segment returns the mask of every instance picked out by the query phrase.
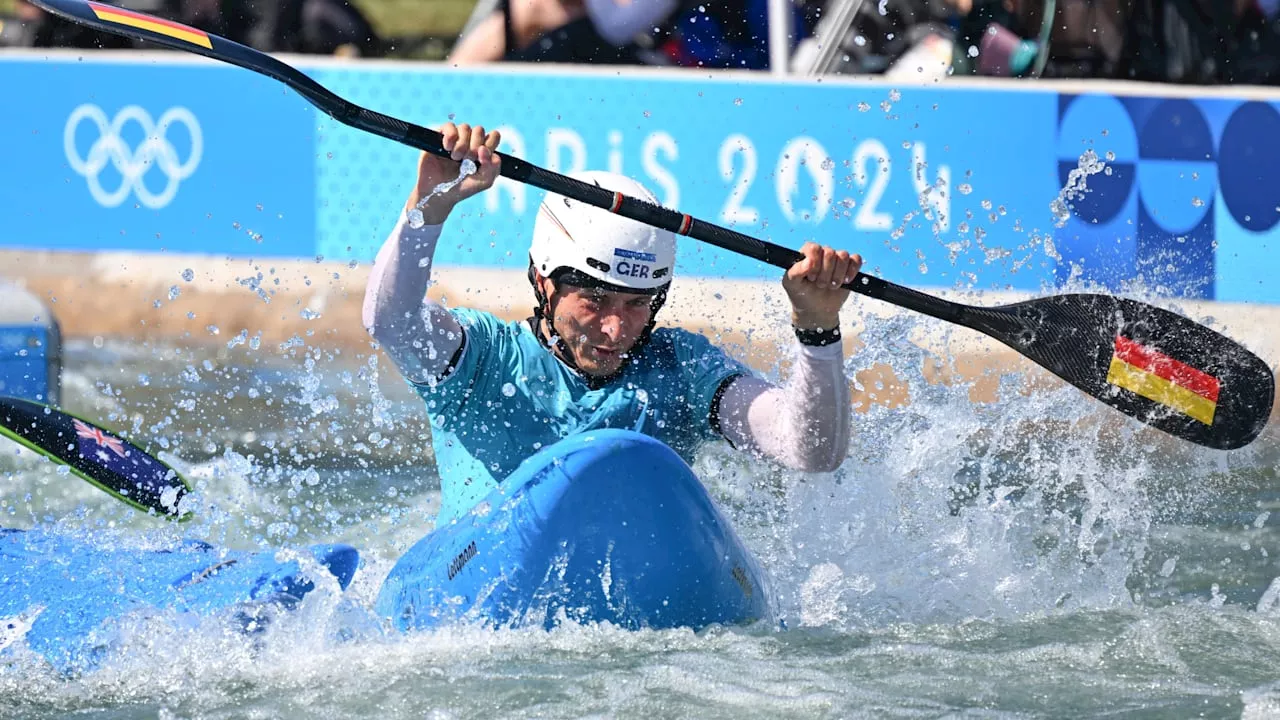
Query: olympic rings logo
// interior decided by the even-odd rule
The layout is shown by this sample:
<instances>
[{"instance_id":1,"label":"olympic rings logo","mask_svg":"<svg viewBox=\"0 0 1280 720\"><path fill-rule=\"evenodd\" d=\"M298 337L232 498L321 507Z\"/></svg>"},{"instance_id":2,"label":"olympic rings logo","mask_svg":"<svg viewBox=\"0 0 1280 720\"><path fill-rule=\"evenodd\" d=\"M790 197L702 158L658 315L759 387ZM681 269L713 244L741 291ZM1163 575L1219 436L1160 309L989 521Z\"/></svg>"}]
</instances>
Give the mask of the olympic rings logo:
<instances>
[{"instance_id":1,"label":"olympic rings logo","mask_svg":"<svg viewBox=\"0 0 1280 720\"><path fill-rule=\"evenodd\" d=\"M71 113L64 128L64 150L72 170L86 179L92 198L104 207L118 207L133 193L146 208L157 209L167 206L176 196L180 183L195 172L202 158L203 140L200 125L191 111L184 107L169 108L156 122L141 106L129 105L109 120L101 108L92 104L82 104ZM189 134L191 147L187 158L180 162L177 150L167 137L168 130L176 124L184 126ZM76 133L84 121L96 126L98 136L84 157L80 155L76 141ZM130 148L120 135L130 121L139 124L146 137L136 149ZM166 177L166 185L158 192L153 192L143 179L154 165ZM109 165L121 175L120 185L112 191L104 188L100 176Z\"/></svg>"}]
</instances>

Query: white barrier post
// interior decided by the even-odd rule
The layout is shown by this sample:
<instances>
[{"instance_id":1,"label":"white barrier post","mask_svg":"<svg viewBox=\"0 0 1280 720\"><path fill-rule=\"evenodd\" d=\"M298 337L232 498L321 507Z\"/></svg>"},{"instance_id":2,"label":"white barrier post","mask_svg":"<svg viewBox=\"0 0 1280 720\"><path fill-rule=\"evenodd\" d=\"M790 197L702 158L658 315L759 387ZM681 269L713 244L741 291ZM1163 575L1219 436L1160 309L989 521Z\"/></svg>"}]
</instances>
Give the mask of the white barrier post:
<instances>
[{"instance_id":1,"label":"white barrier post","mask_svg":"<svg viewBox=\"0 0 1280 720\"><path fill-rule=\"evenodd\" d=\"M770 72L775 75L785 75L789 73L790 57L790 41L792 32L790 0L769 0L768 9L769 47L769 64Z\"/></svg>"}]
</instances>

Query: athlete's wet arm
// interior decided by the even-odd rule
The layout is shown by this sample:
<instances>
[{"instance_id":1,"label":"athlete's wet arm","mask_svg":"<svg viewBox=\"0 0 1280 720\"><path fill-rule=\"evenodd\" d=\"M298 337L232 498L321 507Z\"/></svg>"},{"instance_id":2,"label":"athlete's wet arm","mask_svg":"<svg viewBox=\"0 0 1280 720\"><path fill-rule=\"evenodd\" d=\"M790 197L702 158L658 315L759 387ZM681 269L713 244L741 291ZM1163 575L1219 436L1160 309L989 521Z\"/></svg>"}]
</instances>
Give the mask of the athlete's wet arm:
<instances>
[{"instance_id":1,"label":"athlete's wet arm","mask_svg":"<svg viewBox=\"0 0 1280 720\"><path fill-rule=\"evenodd\" d=\"M808 472L829 472L839 467L848 453L851 410L849 382L843 371L843 350L839 341L822 347L797 343L798 348L790 376L781 387L750 375L741 375L727 382L714 409L720 432L734 447L764 455L795 469Z\"/></svg>"},{"instance_id":2,"label":"athlete's wet arm","mask_svg":"<svg viewBox=\"0 0 1280 720\"><path fill-rule=\"evenodd\" d=\"M448 310L427 298L433 256L443 225L427 225L416 229L410 226L403 212L378 254L367 283L362 312L364 326L396 364L402 374L412 382L424 383L445 375L464 341L464 334L458 322Z\"/></svg>"}]
</instances>

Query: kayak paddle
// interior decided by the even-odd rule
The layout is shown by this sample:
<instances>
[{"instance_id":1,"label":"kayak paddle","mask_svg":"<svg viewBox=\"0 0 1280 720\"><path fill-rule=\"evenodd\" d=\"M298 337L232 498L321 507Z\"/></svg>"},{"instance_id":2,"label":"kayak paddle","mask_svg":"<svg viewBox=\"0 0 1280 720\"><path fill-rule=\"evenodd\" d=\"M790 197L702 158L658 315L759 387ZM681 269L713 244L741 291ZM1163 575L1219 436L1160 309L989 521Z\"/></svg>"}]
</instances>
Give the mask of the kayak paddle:
<instances>
[{"instance_id":1,"label":"kayak paddle","mask_svg":"<svg viewBox=\"0 0 1280 720\"><path fill-rule=\"evenodd\" d=\"M91 422L46 405L12 397L0 396L0 433L68 468L71 472L136 509L182 521L190 519L191 513L180 509L181 500L192 490L189 483L174 469L126 440L105 430Z\"/></svg>"},{"instance_id":2,"label":"kayak paddle","mask_svg":"<svg viewBox=\"0 0 1280 720\"><path fill-rule=\"evenodd\" d=\"M1269 419L1275 391L1273 372L1259 357L1223 335L1179 315L1141 302L1097 294L1064 294L998 307L978 307L951 302L862 273L844 287L853 291L985 333L1111 407L1173 435L1211 448L1236 449L1254 440ZM65 18L96 29L195 53L278 79L339 122L445 158L441 133L372 111L341 98L295 68L257 50L189 26L90 0L32 0L36 5ZM786 269L802 257L798 252L644 201L561 175L501 152L501 175Z\"/></svg>"}]
</instances>

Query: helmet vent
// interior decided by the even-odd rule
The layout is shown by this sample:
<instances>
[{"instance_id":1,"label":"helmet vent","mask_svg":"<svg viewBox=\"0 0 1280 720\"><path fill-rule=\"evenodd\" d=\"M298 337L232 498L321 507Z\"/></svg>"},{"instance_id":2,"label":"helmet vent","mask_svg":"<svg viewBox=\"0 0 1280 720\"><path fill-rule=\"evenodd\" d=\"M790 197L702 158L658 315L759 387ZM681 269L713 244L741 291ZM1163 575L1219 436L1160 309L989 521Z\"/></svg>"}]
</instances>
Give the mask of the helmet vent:
<instances>
[{"instance_id":1,"label":"helmet vent","mask_svg":"<svg viewBox=\"0 0 1280 720\"><path fill-rule=\"evenodd\" d=\"M664 268L659 268L653 271L652 276L655 279L663 277L667 275L670 269L671 268L663 267Z\"/></svg>"},{"instance_id":2,"label":"helmet vent","mask_svg":"<svg viewBox=\"0 0 1280 720\"><path fill-rule=\"evenodd\" d=\"M610 265L595 258L586 258L586 263L591 267L606 273L610 273Z\"/></svg>"}]
</instances>

